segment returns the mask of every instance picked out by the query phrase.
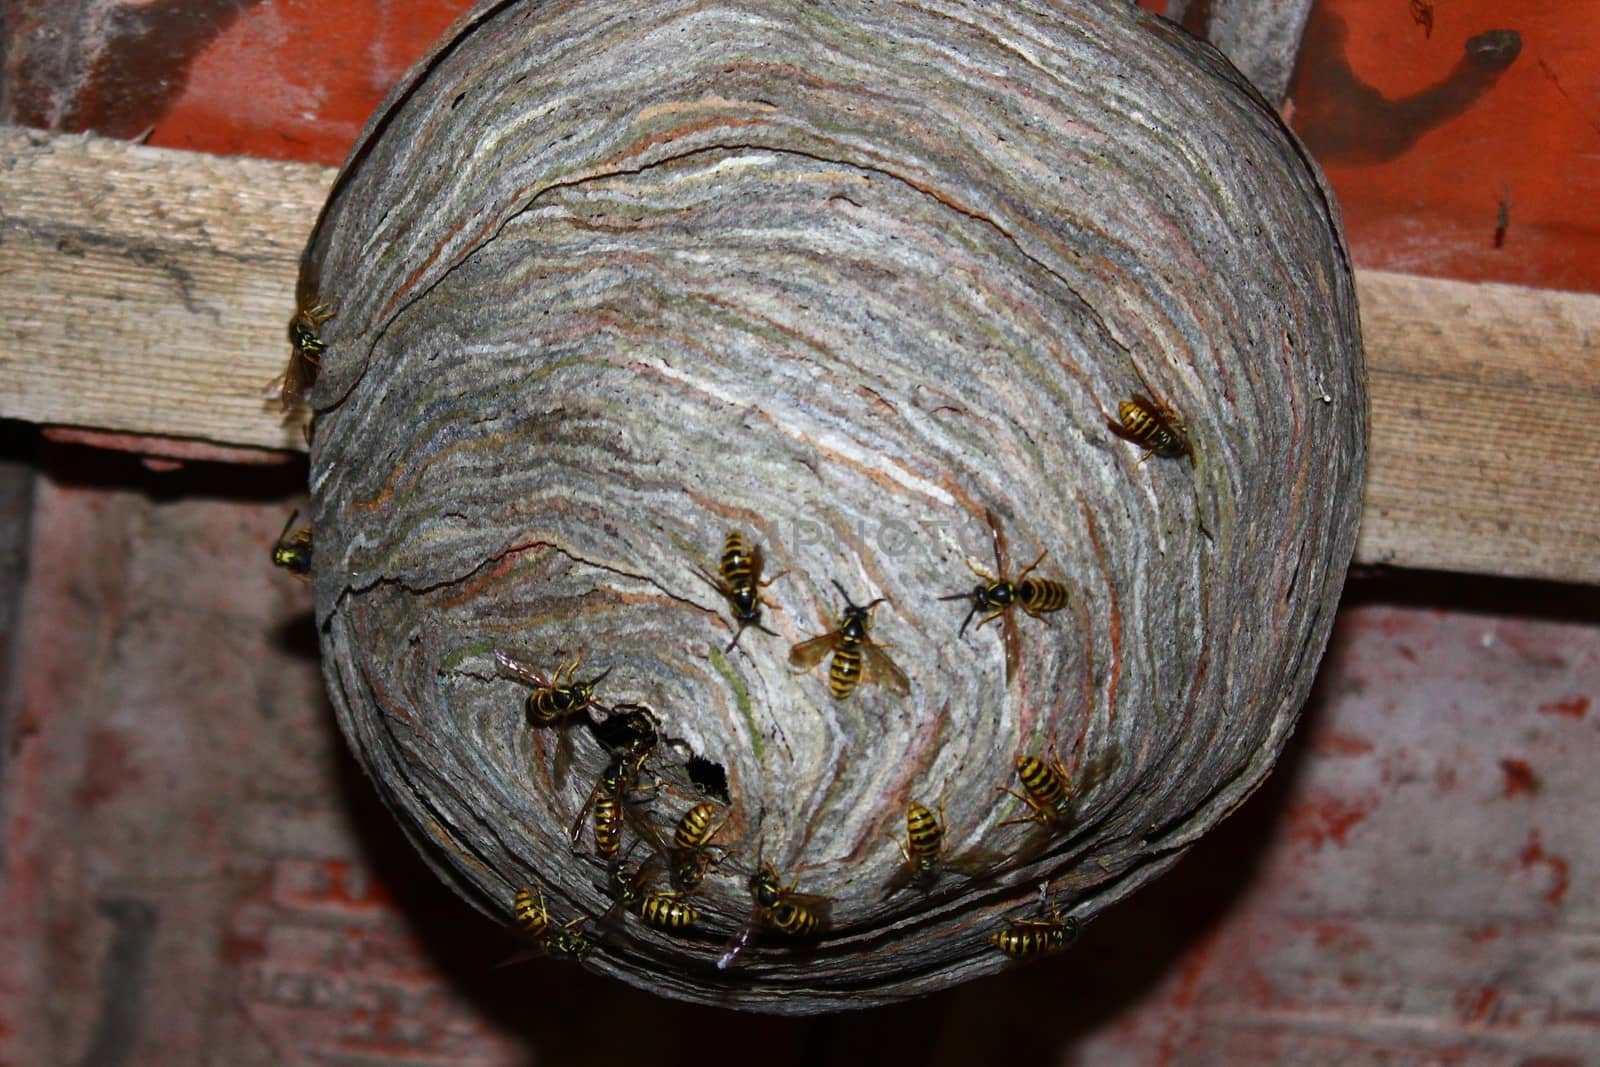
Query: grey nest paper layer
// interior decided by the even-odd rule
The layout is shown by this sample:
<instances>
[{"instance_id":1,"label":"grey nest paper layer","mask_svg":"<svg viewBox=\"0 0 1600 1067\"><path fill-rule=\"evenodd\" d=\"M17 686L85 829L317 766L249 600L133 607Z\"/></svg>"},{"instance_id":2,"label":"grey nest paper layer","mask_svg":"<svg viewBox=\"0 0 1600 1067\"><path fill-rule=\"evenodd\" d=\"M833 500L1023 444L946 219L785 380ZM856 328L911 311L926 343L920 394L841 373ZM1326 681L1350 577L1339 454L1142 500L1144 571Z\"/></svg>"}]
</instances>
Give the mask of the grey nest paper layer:
<instances>
[{"instance_id":1,"label":"grey nest paper layer","mask_svg":"<svg viewBox=\"0 0 1600 1067\"><path fill-rule=\"evenodd\" d=\"M691 898L704 916L687 936L612 913L583 964L672 997L789 1013L855 1007L923 993L1013 964L988 940L1005 919L1038 918L1040 883L1061 912L1084 922L1158 873L1262 781L1291 729L1326 641L1360 516L1365 420L1358 318L1337 212L1315 170L1271 110L1215 52L1128 5L1103 3L586 3L484 4L393 93L343 170L305 256L301 294L336 306L314 389L315 585L329 682L345 733L378 789L442 876L477 905L508 920L517 888L537 885L560 919L608 910L607 867L567 831L610 758L587 729L532 726L522 710L530 689L496 669L497 650L552 671L581 652L601 704L647 704L679 745L649 764L636 818L664 832L697 797L680 764L687 750L726 769L733 805L719 841L734 850ZM830 696L826 664L797 673L789 648L839 625L836 580L858 605L879 597L870 634L910 681L906 697L879 683ZM996 571L988 512L1008 541L1011 569L1065 585L1066 607L959 631L978 570ZM746 881L763 863L832 907L822 936L793 942L766 923L728 969L713 963L756 910ZM736 623L712 582L731 529L763 548L769 606L729 652ZM1018 755L1047 756L1053 744L1075 784L1071 816L1051 828L1015 823ZM1150 456L1106 427L1135 393L1165 401L1186 425L1193 458ZM943 873L893 890L909 803L942 800L948 839ZM1018 675L1006 680L1006 626L1019 638ZM624 826L633 861L649 859L648 836Z\"/></svg>"}]
</instances>

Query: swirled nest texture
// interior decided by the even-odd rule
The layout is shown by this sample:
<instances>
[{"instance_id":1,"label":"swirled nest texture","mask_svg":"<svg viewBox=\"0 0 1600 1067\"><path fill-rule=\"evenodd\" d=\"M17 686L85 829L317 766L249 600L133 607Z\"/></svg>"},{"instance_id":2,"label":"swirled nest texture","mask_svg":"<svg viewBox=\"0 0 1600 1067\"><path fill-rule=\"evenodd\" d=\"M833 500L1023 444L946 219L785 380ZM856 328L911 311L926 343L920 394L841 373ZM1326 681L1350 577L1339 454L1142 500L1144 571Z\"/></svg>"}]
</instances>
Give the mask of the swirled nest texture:
<instances>
[{"instance_id":1,"label":"swirled nest texture","mask_svg":"<svg viewBox=\"0 0 1600 1067\"><path fill-rule=\"evenodd\" d=\"M329 685L347 738L381 794L441 876L481 908L509 921L519 887L539 893L551 919L531 945L672 997L803 1013L900 999L1013 964L996 932L1047 933L1087 919L1155 876L1262 781L1306 698L1355 540L1363 475L1365 416L1357 311L1337 211L1315 168L1272 110L1218 54L1130 5L1093 0L999 3L549 1L482 4L391 94L345 165L305 255L301 299L330 305L313 404L314 583ZM700 886L669 898L674 825L691 806L723 792L728 796ZM581 653L595 706L543 724L523 708L569 686L552 673ZM758 625L739 630L731 597L750 565L723 558L730 531L763 553ZM1189 444L1157 454L1111 429L1137 394ZM588 824L618 798L624 890ZM698 911L682 930L644 922L640 896L655 894ZM652 709L660 743L605 732L632 704ZM907 831L913 801L942 818L943 842ZM868 675L840 700L831 688L855 654ZM846 598L874 606L865 638L844 616ZM577 816L609 767L629 779ZM1018 770L1018 757L1035 757L1070 790L1052 799L1050 775ZM983 602L984 571L1020 604Z\"/></svg>"}]
</instances>

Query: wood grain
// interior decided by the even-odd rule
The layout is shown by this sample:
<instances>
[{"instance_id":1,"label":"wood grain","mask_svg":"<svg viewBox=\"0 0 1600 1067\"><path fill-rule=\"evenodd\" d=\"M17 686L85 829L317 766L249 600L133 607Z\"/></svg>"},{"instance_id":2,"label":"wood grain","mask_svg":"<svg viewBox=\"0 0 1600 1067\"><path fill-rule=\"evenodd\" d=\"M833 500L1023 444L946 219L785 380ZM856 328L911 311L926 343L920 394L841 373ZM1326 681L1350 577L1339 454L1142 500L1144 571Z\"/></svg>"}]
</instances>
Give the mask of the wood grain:
<instances>
[{"instance_id":1,"label":"wood grain","mask_svg":"<svg viewBox=\"0 0 1600 1067\"><path fill-rule=\"evenodd\" d=\"M0 317L6 337L0 355L6 386L0 393L0 415L41 423L186 438L271 449L304 449L302 433L263 397L268 381L284 369L298 255L333 176L327 168L160 150L112 140L0 128Z\"/></svg>"},{"instance_id":2,"label":"wood grain","mask_svg":"<svg viewBox=\"0 0 1600 1067\"><path fill-rule=\"evenodd\" d=\"M0 321L4 322L0 416L50 424L187 438L272 449L302 449L302 437L262 400L262 389L283 368L297 257L333 178L332 169L170 151L105 140L0 127ZM1600 584L1600 504L1593 451L1565 443L1600 420L1600 296L1358 271L1371 400L1370 482L1358 561Z\"/></svg>"},{"instance_id":3,"label":"wood grain","mask_svg":"<svg viewBox=\"0 0 1600 1067\"><path fill-rule=\"evenodd\" d=\"M1581 438L1600 418L1600 296L1423 278L1380 271L1357 273L1371 396L1371 468L1357 558L1365 562L1600 583L1600 463Z\"/></svg>"}]
</instances>

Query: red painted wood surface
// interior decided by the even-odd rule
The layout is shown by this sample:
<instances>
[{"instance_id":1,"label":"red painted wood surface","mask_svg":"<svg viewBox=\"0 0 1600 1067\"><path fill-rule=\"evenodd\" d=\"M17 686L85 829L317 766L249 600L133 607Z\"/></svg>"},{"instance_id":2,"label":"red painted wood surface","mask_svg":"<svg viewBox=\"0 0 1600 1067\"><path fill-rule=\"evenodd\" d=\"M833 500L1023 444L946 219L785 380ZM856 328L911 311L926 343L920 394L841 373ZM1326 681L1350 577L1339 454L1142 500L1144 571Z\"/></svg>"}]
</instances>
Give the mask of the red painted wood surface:
<instances>
[{"instance_id":1,"label":"red painted wood surface","mask_svg":"<svg viewBox=\"0 0 1600 1067\"><path fill-rule=\"evenodd\" d=\"M1363 267L1561 289L1600 291L1600 24L1593 4L1525 0L1417 0L1431 15L1431 31L1413 16L1410 0L1319 0L1312 10L1291 95L1293 124L1324 168L1339 197L1356 262ZM1468 42L1494 31L1516 30L1521 49L1501 72L1491 60L1467 61Z\"/></svg>"},{"instance_id":2,"label":"red painted wood surface","mask_svg":"<svg viewBox=\"0 0 1600 1067\"><path fill-rule=\"evenodd\" d=\"M804 1022L681 1007L545 961L499 969L510 950L502 932L443 891L402 839L344 753L320 690L306 588L265 563L304 468L250 469L195 461L158 471L117 453L44 443L33 493L0 491L0 532L29 533L26 573L0 567L0 631L11 667L0 726L0 1067L150 1065L695 1063L741 1055L770 1067L819 1062L1098 1064L1452 1064L1530 1067L1600 1063L1600 836L1592 829L1600 787L1600 608L1574 588L1387 574L1354 584L1305 723L1269 783L1167 877L1092 926L1071 954L897 1009ZM1599 291L1600 41L1586 4L1434 0L1430 35L1405 0L1321 0L1291 99L1294 125L1320 155L1341 198L1357 261L1368 266ZM176 147L336 163L383 92L467 0L9 0L1 113L11 121L110 133ZM1522 51L1498 76L1458 72L1469 37L1517 28ZM28 434L0 434L6 455L30 458ZM28 487L28 467L0 475L0 489Z\"/></svg>"}]
</instances>

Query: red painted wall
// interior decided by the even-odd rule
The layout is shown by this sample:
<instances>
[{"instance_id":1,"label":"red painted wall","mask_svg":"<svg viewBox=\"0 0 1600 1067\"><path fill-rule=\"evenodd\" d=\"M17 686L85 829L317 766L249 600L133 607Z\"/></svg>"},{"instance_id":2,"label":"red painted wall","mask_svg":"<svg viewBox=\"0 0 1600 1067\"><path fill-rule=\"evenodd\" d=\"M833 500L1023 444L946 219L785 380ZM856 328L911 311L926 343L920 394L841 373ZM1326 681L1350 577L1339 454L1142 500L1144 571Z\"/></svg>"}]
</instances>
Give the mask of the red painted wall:
<instances>
[{"instance_id":1,"label":"red painted wall","mask_svg":"<svg viewBox=\"0 0 1600 1067\"><path fill-rule=\"evenodd\" d=\"M1600 1062L1600 838L1591 824L1600 802L1600 615L1588 590L1487 580L1379 573L1353 584L1305 723L1266 786L1164 880L1092 925L1072 954L901 1008L827 1020L773 1020L678 1006L545 961L503 970L504 935L441 889L409 849L343 752L320 692L305 587L265 563L304 468L250 471L198 462L158 472L125 455L45 444L10 433L4 445L40 474L0 475L35 495L0 493L0 527L29 534L28 571L0 579L17 605L0 761L0 1064L581 1064L631 1059L668 1066L746 1055L769 1067L818 1062L1141 1064L1484 1064L1552 1067ZM1287 110L1339 192L1356 260L1361 266L1600 292L1600 38L1586 3L1434 0L1431 34L1404 0L1321 0ZM9 0L0 112L10 121L149 139L155 145L336 164L390 83L468 3L455 0ZM1517 29L1521 52L1499 71L1463 60L1469 39L1493 29Z\"/></svg>"}]
</instances>

